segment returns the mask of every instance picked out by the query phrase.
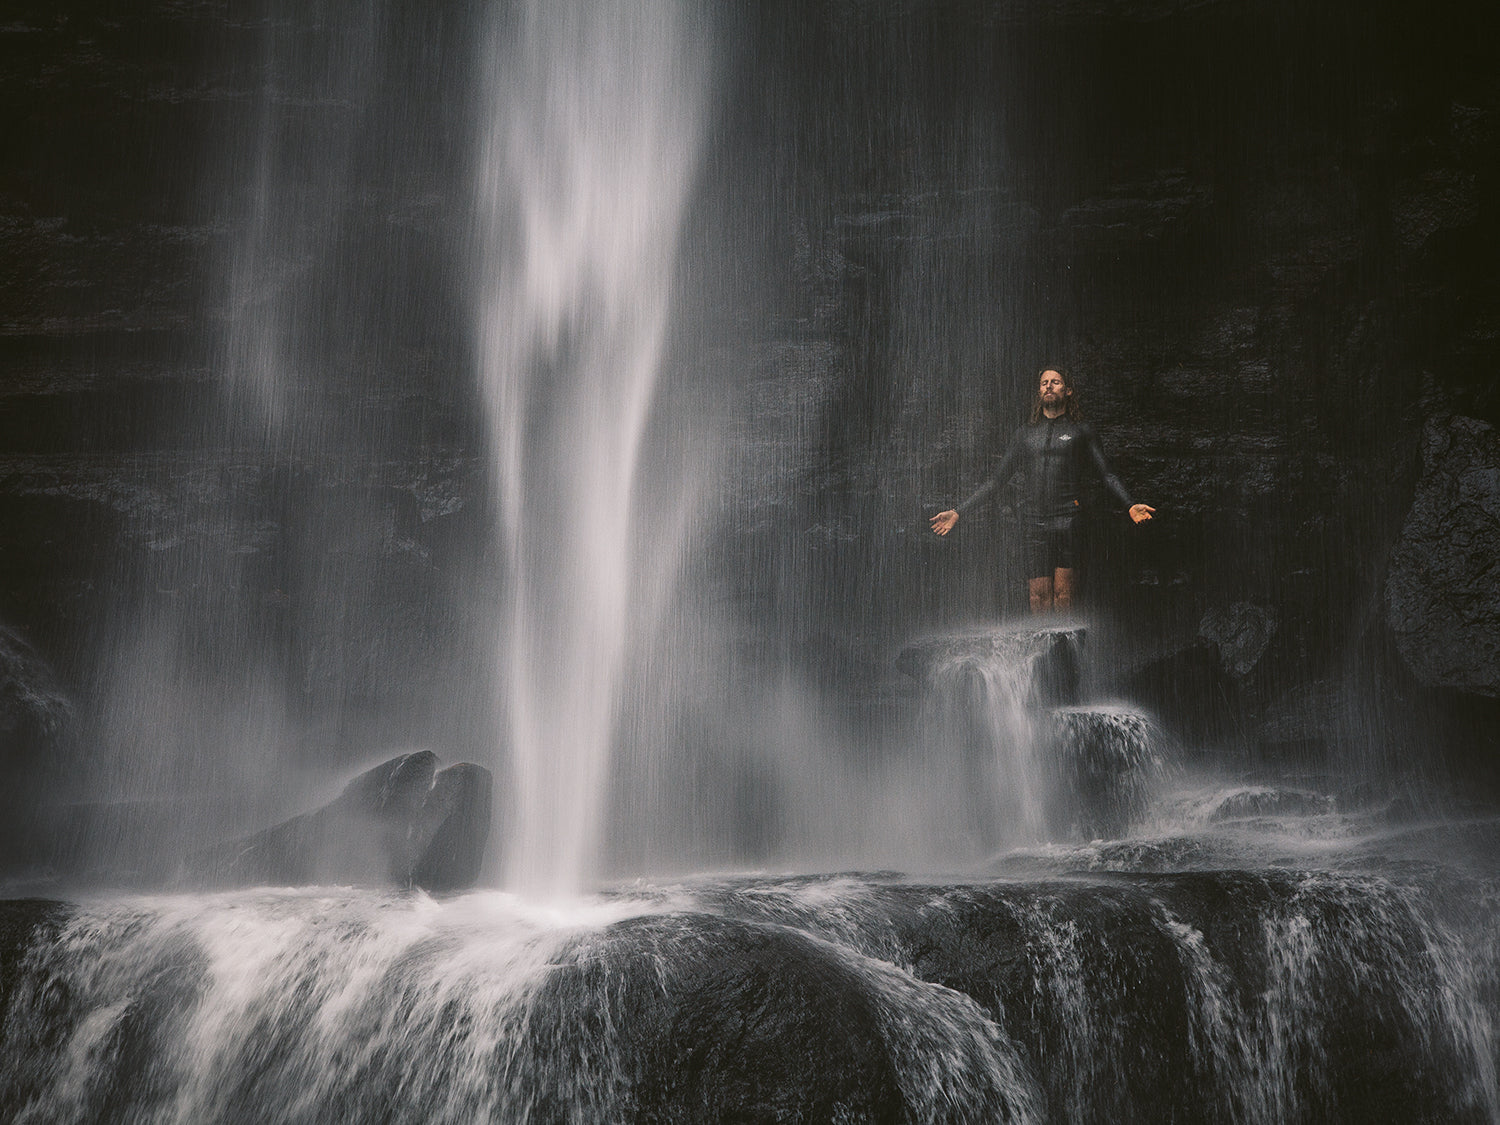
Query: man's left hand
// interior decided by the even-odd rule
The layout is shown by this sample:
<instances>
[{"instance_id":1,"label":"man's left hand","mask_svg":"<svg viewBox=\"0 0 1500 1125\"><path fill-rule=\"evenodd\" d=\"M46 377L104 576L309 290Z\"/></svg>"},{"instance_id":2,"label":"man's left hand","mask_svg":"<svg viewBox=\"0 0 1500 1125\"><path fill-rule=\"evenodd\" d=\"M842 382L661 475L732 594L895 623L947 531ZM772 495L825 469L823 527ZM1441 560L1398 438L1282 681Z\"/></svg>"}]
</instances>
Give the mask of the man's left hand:
<instances>
[{"instance_id":1,"label":"man's left hand","mask_svg":"<svg viewBox=\"0 0 1500 1125\"><path fill-rule=\"evenodd\" d=\"M1130 518L1137 524L1144 522L1153 518L1155 509L1145 504L1135 504L1130 507L1129 512Z\"/></svg>"}]
</instances>

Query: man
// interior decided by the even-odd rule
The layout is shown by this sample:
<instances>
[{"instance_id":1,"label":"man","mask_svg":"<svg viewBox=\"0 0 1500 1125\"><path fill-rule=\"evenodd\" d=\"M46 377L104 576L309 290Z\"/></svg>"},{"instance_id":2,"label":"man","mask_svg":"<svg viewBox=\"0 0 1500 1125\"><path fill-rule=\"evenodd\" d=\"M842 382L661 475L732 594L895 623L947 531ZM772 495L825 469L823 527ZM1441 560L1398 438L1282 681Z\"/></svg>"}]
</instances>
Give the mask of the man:
<instances>
[{"instance_id":1,"label":"man","mask_svg":"<svg viewBox=\"0 0 1500 1125\"><path fill-rule=\"evenodd\" d=\"M1024 477L1025 551L1030 607L1033 613L1068 609L1072 602L1077 551L1076 522L1080 504L1080 492L1085 473L1095 473L1136 524L1152 519L1155 509L1132 501L1121 482L1110 471L1095 432L1081 421L1072 388L1063 372L1050 368L1041 372L1037 398L1029 422L1016 432L995 474L955 509L942 511L930 519L935 534L947 535L963 515L1019 473Z\"/></svg>"}]
</instances>

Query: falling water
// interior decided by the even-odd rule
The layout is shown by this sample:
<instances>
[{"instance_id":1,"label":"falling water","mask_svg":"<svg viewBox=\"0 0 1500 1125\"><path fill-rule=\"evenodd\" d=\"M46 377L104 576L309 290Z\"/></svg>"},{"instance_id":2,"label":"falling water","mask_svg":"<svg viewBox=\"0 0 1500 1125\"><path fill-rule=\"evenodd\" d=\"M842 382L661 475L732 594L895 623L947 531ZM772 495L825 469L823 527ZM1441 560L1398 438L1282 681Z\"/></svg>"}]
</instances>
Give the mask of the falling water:
<instances>
[{"instance_id":1,"label":"falling water","mask_svg":"<svg viewBox=\"0 0 1500 1125\"><path fill-rule=\"evenodd\" d=\"M513 27L497 17L486 38L488 68L477 197L480 232L478 334L507 598L500 617L498 695L509 727L516 794L516 821L506 845L506 882L530 892L576 889L591 873L630 637L644 629L645 583L658 583L675 568L679 545L672 534L643 543L637 538L643 505L671 500L640 495L638 473L668 328L676 244L698 157L706 68L689 5L669 0L626 6L588 0L530 0L517 10Z\"/></svg>"},{"instance_id":2,"label":"falling water","mask_svg":"<svg viewBox=\"0 0 1500 1125\"><path fill-rule=\"evenodd\" d=\"M1224 871L937 886L855 877L694 881L544 907L495 891L444 901L331 888L0 905L8 978L0 1004L0 1104L19 1121L322 1121L326 1120L521 1121L899 1120L968 1122L1221 1120L1242 1122L1496 1120L1493 933L1468 905L1487 883L1432 878L1430 869L1406 879L1326 873Z\"/></svg>"},{"instance_id":3,"label":"falling water","mask_svg":"<svg viewBox=\"0 0 1500 1125\"><path fill-rule=\"evenodd\" d=\"M958 745L967 775L968 815L987 847L995 848L1003 839L1016 844L1045 838L1045 768L1027 701L1033 678L1031 653L1025 648L1028 636L1004 637L1013 642L1004 653L977 656L971 652L949 653L935 663L930 673L932 688L922 726L935 745L930 756L939 760L947 747Z\"/></svg>"},{"instance_id":4,"label":"falling water","mask_svg":"<svg viewBox=\"0 0 1500 1125\"><path fill-rule=\"evenodd\" d=\"M314 777L409 734L485 760L503 727L504 889L447 897L369 885L139 893L99 880L0 902L0 1120L44 1122L607 1121L1500 1121L1497 820L1390 799L1365 777L1262 776L1212 746L1165 744L1136 697L1102 703L1055 626L1009 625L959 636L908 678L869 655L901 641L916 585L882 520L908 519L917 476L976 447L972 380L920 379L882 396L931 355L977 371L1024 348L996 342L994 307L1015 308L1019 341L1045 339L1050 282L1033 302L1008 302L1017 262L1115 224L1115 202L1065 212L1010 183L987 138L1059 120L987 76L1033 54L1023 27L925 49L917 22L950 5L824 5L827 47L783 6L743 20L744 53L685 0L511 0L437 7L430 26L394 4L276 4L260 24L262 112L224 175L243 184L212 417L192 420L207 456L183 456L170 487L126 479L154 562L130 577L147 588L101 701L116 745L82 767L90 786L151 822L139 850L177 862L172 823L193 818L222 842L221 797L274 789L258 807L316 804ZM743 353L711 378L683 359L684 277L758 224L796 230L800 297L755 308L755 270L702 303L751 297ZM723 473L662 444L688 409L666 386L708 397L739 380L721 411ZM591 888L604 877L748 860L795 870ZM707 107L718 90L749 90L734 120L710 139ZM423 533L463 508L487 473L491 507L457 529ZM463 340L432 344L450 305L465 310ZM1032 168L1089 148L1049 137ZM943 170L971 131L977 155L958 178ZM93 846L126 871L137 858L102 836ZM779 160L787 181L732 182ZM932 127L949 100L975 127ZM690 498L696 488L718 496L716 524ZM467 425L477 381L485 440ZM413 279L461 275L416 296ZM696 182L701 148L720 179Z\"/></svg>"}]
</instances>

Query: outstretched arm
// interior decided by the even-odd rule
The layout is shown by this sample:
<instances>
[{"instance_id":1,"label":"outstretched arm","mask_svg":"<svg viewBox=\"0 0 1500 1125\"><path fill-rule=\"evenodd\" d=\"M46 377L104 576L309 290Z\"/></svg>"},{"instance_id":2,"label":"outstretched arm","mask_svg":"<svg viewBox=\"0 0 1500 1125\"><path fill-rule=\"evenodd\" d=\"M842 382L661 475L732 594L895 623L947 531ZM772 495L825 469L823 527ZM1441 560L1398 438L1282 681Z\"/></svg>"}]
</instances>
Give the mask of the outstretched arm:
<instances>
[{"instance_id":1,"label":"outstretched arm","mask_svg":"<svg viewBox=\"0 0 1500 1125\"><path fill-rule=\"evenodd\" d=\"M1093 466L1099 475L1106 489L1128 512L1132 520L1138 524L1152 518L1155 509L1147 505L1133 502L1123 484L1111 470L1104 455L1101 443L1092 428L1087 428L1084 437L1087 452Z\"/></svg>"},{"instance_id":2,"label":"outstretched arm","mask_svg":"<svg viewBox=\"0 0 1500 1125\"><path fill-rule=\"evenodd\" d=\"M940 536L948 534L959 520L962 515L984 500L1011 478L1015 473L1020 444L1018 439L1013 439L994 474L981 484L978 489L954 509L945 510L932 517L930 521L933 531Z\"/></svg>"}]
</instances>

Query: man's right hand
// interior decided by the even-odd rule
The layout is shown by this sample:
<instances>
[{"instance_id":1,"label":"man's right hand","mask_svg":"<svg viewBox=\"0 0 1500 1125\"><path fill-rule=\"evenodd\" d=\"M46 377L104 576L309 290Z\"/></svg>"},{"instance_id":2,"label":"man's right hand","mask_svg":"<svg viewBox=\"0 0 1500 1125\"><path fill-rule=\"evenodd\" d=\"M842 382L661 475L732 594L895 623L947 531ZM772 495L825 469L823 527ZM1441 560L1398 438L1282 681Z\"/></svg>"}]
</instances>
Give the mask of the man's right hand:
<instances>
[{"instance_id":1,"label":"man's right hand","mask_svg":"<svg viewBox=\"0 0 1500 1125\"><path fill-rule=\"evenodd\" d=\"M941 536L946 535L954 526L958 522L959 514L956 510L946 510L932 517L930 521L932 529L935 533Z\"/></svg>"}]
</instances>

